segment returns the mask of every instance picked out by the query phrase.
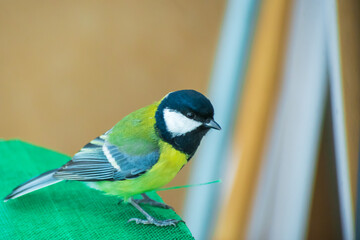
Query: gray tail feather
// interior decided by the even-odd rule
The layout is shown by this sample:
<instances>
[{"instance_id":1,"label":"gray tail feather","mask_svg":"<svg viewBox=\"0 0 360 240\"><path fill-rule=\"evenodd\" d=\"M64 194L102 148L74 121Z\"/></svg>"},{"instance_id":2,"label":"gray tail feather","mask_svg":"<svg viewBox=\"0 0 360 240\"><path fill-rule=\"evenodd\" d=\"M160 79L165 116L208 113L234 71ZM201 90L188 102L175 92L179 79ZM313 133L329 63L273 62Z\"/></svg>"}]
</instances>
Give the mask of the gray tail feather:
<instances>
[{"instance_id":1,"label":"gray tail feather","mask_svg":"<svg viewBox=\"0 0 360 240\"><path fill-rule=\"evenodd\" d=\"M17 187L7 196L4 198L4 202L8 201L10 199L14 199L21 196L34 191L45 187L56 183L62 181L61 179L57 179L53 177L53 174L59 169L56 169L49 171L42 174L34 178L33 178Z\"/></svg>"}]
</instances>

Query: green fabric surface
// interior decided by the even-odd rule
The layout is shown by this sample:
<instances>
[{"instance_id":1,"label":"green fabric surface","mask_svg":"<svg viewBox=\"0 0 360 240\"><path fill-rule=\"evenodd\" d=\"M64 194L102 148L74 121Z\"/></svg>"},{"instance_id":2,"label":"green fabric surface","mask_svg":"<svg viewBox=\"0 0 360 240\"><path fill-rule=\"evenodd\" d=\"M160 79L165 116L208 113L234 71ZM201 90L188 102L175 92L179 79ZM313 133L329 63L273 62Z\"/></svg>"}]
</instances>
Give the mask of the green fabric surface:
<instances>
[{"instance_id":1,"label":"green fabric surface","mask_svg":"<svg viewBox=\"0 0 360 240\"><path fill-rule=\"evenodd\" d=\"M164 227L157 227L153 225L138 225L133 222L127 222L131 217L144 218L133 206L124 203L117 205L118 198L113 196L107 196L98 191L89 188L80 182L66 181L41 189L5 203L1 200L0 207L0 239L131 239L194 239L185 223L179 223L176 228L172 226ZM70 159L68 156L53 151L16 140L4 141L0 139L0 198L3 199L14 188L25 181L46 171L59 167ZM173 210L142 205L145 210L158 219L181 219ZM160 197L155 193L150 193L149 196L159 201Z\"/></svg>"}]
</instances>

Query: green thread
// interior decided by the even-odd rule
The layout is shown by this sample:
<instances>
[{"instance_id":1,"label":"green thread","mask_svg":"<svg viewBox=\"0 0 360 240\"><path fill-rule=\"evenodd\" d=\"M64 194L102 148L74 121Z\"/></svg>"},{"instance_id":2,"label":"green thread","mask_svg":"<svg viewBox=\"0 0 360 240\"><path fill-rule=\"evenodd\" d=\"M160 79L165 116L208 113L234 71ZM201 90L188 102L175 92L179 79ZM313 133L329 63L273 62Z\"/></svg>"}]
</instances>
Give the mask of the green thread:
<instances>
[{"instance_id":1,"label":"green thread","mask_svg":"<svg viewBox=\"0 0 360 240\"><path fill-rule=\"evenodd\" d=\"M176 189L185 188L194 187L206 185L211 184L217 183L221 183L221 182L220 178L219 180L212 181L204 183L195 184L191 184L187 185L177 186L165 188L156 189L155 191L163 191Z\"/></svg>"}]
</instances>

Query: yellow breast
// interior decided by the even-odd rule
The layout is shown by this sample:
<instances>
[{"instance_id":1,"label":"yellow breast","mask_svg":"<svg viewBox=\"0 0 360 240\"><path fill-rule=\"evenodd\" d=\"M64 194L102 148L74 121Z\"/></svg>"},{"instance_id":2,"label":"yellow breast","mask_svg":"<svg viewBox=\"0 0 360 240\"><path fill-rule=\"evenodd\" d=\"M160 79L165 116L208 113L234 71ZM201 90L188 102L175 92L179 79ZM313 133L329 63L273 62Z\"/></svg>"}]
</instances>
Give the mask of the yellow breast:
<instances>
[{"instance_id":1,"label":"yellow breast","mask_svg":"<svg viewBox=\"0 0 360 240\"><path fill-rule=\"evenodd\" d=\"M119 181L104 181L92 183L89 183L89 186L99 190L103 191L108 194L120 196L126 199L132 196L160 188L170 182L187 162L188 156L175 149L169 144L160 140L159 147L160 145L160 156L158 162L149 170L144 174L138 177L137 178Z\"/></svg>"}]
</instances>

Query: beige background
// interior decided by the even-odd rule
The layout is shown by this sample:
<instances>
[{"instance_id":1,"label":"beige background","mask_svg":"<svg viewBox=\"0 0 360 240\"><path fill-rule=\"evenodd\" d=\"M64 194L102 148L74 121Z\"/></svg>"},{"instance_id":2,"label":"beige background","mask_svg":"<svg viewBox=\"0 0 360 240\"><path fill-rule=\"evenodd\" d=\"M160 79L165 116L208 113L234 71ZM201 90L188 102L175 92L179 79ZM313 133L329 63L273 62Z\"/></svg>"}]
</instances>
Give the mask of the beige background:
<instances>
[{"instance_id":1,"label":"beige background","mask_svg":"<svg viewBox=\"0 0 360 240\"><path fill-rule=\"evenodd\" d=\"M207 88L225 4L225 0L188 0L166 1L157 0L147 1L0 1L0 109L1 113L0 138L18 138L71 155L77 151L90 140L104 132L127 114L160 98L170 91L187 88L195 89L204 92ZM175 190L160 193L169 204L174 206L180 213L184 190ZM171 185L184 184L190 167L186 167Z\"/></svg>"}]
</instances>

